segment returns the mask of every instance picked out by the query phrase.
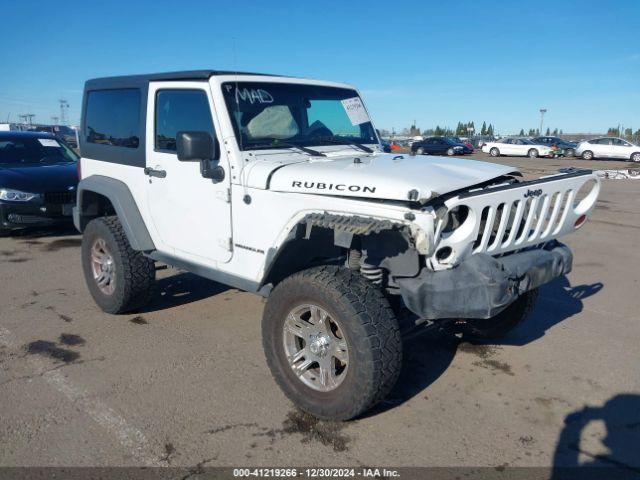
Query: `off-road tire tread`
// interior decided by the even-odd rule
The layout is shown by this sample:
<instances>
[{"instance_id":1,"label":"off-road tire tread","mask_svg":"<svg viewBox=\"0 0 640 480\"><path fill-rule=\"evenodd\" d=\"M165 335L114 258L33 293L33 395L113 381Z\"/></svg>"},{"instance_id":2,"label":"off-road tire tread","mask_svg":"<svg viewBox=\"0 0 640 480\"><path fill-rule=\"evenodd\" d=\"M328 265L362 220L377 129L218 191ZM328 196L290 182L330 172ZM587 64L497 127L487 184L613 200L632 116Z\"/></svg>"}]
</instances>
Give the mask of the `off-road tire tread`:
<instances>
[{"instance_id":1,"label":"off-road tire tread","mask_svg":"<svg viewBox=\"0 0 640 480\"><path fill-rule=\"evenodd\" d=\"M400 332L394 312L380 288L367 280L358 273L343 267L326 265L308 269L292 275L276 286L272 292L264 312L263 325L278 307L281 302L286 302L289 292L302 282L312 284L316 288L321 288L338 303L346 304L359 319L367 334L364 338L357 339L359 344L350 348L370 349L372 360L369 365L363 365L362 368L371 368L368 382L348 391L343 403L349 406L340 412L323 410L321 406L309 412L321 418L331 420L346 420L356 417L366 411L385 398L395 384L400 373L402 358L402 344ZM262 334L266 358L275 380L292 401L299 404L299 399L292 398L287 389L286 381L278 375L274 363L278 361L270 352L267 335ZM304 410L310 411L303 405L298 405Z\"/></svg>"},{"instance_id":2,"label":"off-road tire tread","mask_svg":"<svg viewBox=\"0 0 640 480\"><path fill-rule=\"evenodd\" d=\"M116 288L110 307L104 311L115 314L124 313L136 310L148 304L152 297L155 281L155 262L132 248L120 221L117 216L106 216L95 219L90 223L98 222L104 225L109 231L115 241L115 247L112 253L117 263L115 267L121 269L124 280L123 289ZM88 283L93 279L87 279Z\"/></svg>"}]
</instances>

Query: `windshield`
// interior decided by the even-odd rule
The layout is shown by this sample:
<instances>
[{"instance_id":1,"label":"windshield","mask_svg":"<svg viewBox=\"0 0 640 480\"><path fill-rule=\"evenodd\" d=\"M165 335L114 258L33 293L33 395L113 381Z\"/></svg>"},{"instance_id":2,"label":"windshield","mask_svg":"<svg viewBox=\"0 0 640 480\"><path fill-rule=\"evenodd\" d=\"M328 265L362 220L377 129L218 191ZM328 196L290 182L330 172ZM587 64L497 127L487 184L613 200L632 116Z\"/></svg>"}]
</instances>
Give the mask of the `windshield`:
<instances>
[{"instance_id":1,"label":"windshield","mask_svg":"<svg viewBox=\"0 0 640 480\"><path fill-rule=\"evenodd\" d=\"M56 139L50 138L34 138L36 137L24 138L16 137L10 138L4 137L0 139L0 165L5 166L32 166L35 164L46 164L76 162L78 158L76 154L68 147L63 143Z\"/></svg>"},{"instance_id":2,"label":"windshield","mask_svg":"<svg viewBox=\"0 0 640 480\"><path fill-rule=\"evenodd\" d=\"M246 150L274 147L285 143L302 146L319 145L333 145L337 143L370 144L377 144L378 140L373 127L358 94L353 90L341 88L311 85L258 82L229 82L222 85L222 90L240 148Z\"/></svg>"}]
</instances>

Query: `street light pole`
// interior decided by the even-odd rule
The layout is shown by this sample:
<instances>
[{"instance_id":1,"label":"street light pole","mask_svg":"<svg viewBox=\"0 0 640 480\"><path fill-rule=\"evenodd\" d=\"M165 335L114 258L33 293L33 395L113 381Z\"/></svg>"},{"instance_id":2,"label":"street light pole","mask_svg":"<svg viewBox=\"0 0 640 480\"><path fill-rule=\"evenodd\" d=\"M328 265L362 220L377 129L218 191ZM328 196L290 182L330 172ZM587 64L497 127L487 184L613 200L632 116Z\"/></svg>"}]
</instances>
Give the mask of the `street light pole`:
<instances>
[{"instance_id":1,"label":"street light pole","mask_svg":"<svg viewBox=\"0 0 640 480\"><path fill-rule=\"evenodd\" d=\"M543 108L539 110L541 115L540 126L539 135L543 135L543 130L542 132L543 127L543 123L544 115L547 111L548 110Z\"/></svg>"}]
</instances>

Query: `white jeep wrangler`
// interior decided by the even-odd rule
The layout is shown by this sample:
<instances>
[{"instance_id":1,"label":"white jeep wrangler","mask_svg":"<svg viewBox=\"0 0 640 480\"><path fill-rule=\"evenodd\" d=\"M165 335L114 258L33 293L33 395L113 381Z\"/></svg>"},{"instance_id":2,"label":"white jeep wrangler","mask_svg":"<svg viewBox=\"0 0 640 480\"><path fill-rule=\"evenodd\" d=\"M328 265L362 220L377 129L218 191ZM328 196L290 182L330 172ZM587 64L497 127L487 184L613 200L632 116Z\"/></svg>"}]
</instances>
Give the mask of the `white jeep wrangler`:
<instances>
[{"instance_id":1,"label":"white jeep wrangler","mask_svg":"<svg viewBox=\"0 0 640 480\"><path fill-rule=\"evenodd\" d=\"M525 317L534 301L537 287L571 271L572 253L555 239L582 226L595 205L600 186L596 175L580 171L523 183L515 168L464 159L382 153L376 132L358 92L350 85L286 77L214 71L196 71L95 79L86 82L80 136L81 174L74 220L83 235L82 261L88 287L97 304L108 313L123 313L142 307L152 296L156 262L182 268L202 276L267 298L262 324L264 350L272 375L288 397L300 408L322 419L351 419L383 399L399 376L402 354L402 320L412 311L411 324L454 325L467 333L485 337L501 335Z\"/></svg>"}]
</instances>

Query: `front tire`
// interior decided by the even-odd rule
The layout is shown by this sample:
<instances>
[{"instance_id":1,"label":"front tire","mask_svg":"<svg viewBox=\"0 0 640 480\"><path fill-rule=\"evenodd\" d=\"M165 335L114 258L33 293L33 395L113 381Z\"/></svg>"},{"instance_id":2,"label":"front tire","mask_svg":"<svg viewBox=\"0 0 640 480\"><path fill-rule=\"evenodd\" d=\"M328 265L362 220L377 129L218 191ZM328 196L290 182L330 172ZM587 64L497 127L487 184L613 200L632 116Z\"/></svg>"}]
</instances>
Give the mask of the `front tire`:
<instances>
[{"instance_id":1,"label":"front tire","mask_svg":"<svg viewBox=\"0 0 640 480\"><path fill-rule=\"evenodd\" d=\"M418 147L416 150L416 154L419 155L423 155L424 153L424 148L422 147Z\"/></svg>"},{"instance_id":2,"label":"front tire","mask_svg":"<svg viewBox=\"0 0 640 480\"><path fill-rule=\"evenodd\" d=\"M640 161L640 152L635 152L630 156L630 160L634 162L639 163Z\"/></svg>"},{"instance_id":3,"label":"front tire","mask_svg":"<svg viewBox=\"0 0 640 480\"><path fill-rule=\"evenodd\" d=\"M570 157L574 157L575 155L575 150L571 148L570 148L565 151L565 155L567 158Z\"/></svg>"},{"instance_id":4,"label":"front tire","mask_svg":"<svg viewBox=\"0 0 640 480\"><path fill-rule=\"evenodd\" d=\"M454 155L454 151L453 148L449 148L446 153L448 156L452 156Z\"/></svg>"},{"instance_id":5,"label":"front tire","mask_svg":"<svg viewBox=\"0 0 640 480\"><path fill-rule=\"evenodd\" d=\"M581 156L583 160L592 160L594 157L594 155L592 151L587 150L583 152Z\"/></svg>"},{"instance_id":6,"label":"front tire","mask_svg":"<svg viewBox=\"0 0 640 480\"><path fill-rule=\"evenodd\" d=\"M484 319L476 319L467 321L464 331L465 337L481 340L493 340L501 338L518 325L524 321L534 308L538 295L538 290L535 289L522 294L519 298L500 313L492 318Z\"/></svg>"},{"instance_id":7,"label":"front tire","mask_svg":"<svg viewBox=\"0 0 640 480\"><path fill-rule=\"evenodd\" d=\"M493 157L498 157L500 156L500 152L498 148L494 147L490 149L490 155Z\"/></svg>"},{"instance_id":8,"label":"front tire","mask_svg":"<svg viewBox=\"0 0 640 480\"><path fill-rule=\"evenodd\" d=\"M539 155L539 153L537 149L530 149L528 152L528 157L531 158L537 158Z\"/></svg>"},{"instance_id":9,"label":"front tire","mask_svg":"<svg viewBox=\"0 0 640 480\"><path fill-rule=\"evenodd\" d=\"M155 268L153 260L146 257L140 252L132 249L121 224L116 216L97 218L89 222L83 234L82 245L82 262L85 279L89 290L95 301L102 310L108 313L115 314L123 313L143 307L150 300L155 279Z\"/></svg>"},{"instance_id":10,"label":"front tire","mask_svg":"<svg viewBox=\"0 0 640 480\"><path fill-rule=\"evenodd\" d=\"M389 303L381 290L356 272L338 266L322 266L309 269L290 276L275 287L268 300L262 319L263 345L267 362L274 378L287 397L302 410L324 420L347 420L362 414L384 398L395 384L400 371L402 355L402 344L397 320Z\"/></svg>"}]
</instances>

